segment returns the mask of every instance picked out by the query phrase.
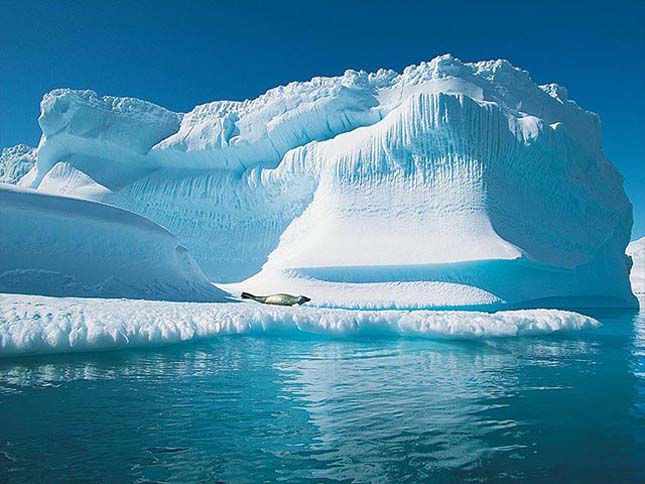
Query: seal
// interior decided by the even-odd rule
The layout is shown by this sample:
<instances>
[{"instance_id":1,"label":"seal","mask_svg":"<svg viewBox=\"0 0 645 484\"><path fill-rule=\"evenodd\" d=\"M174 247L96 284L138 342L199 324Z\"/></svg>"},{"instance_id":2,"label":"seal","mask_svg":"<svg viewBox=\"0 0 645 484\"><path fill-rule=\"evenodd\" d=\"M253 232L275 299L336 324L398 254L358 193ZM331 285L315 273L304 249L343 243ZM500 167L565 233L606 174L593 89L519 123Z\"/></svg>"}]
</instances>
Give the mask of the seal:
<instances>
[{"instance_id":1,"label":"seal","mask_svg":"<svg viewBox=\"0 0 645 484\"><path fill-rule=\"evenodd\" d=\"M296 304L301 305L311 301L311 299L303 295L297 296L286 294L275 294L267 296L257 296L246 292L242 292L241 297L243 299L250 299L260 303L273 305L292 306Z\"/></svg>"}]
</instances>

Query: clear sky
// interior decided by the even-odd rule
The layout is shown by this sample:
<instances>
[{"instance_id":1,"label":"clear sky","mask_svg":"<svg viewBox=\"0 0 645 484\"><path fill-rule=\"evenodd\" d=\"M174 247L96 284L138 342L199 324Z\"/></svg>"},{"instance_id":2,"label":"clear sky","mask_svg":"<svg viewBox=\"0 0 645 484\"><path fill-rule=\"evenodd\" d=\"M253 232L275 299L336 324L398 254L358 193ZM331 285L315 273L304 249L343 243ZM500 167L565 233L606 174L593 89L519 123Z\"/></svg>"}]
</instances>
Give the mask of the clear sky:
<instances>
[{"instance_id":1,"label":"clear sky","mask_svg":"<svg viewBox=\"0 0 645 484\"><path fill-rule=\"evenodd\" d=\"M37 144L40 132L37 123L40 97L55 87L90 88L104 95L130 96L145 99L177 111L189 111L194 105L218 99L250 99L272 87L294 80L305 80L317 75L338 75L348 68L372 70L382 67L397 69L448 52L467 62L502 57L529 71L536 83L556 82L569 88L570 97L587 109L601 114L605 153L624 174L626 190L634 205L634 239L645 234L645 0L579 1L386 1L237 1L126 1L0 0L0 147L18 143Z\"/></svg>"}]
</instances>

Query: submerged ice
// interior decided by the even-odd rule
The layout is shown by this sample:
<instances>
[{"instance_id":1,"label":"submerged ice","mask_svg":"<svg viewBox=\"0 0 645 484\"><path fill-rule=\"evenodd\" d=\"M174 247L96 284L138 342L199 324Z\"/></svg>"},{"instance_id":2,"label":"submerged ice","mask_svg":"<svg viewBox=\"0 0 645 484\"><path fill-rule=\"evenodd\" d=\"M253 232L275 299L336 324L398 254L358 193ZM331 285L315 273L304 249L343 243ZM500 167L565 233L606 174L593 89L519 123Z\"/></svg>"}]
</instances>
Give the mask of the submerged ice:
<instances>
[{"instance_id":1,"label":"submerged ice","mask_svg":"<svg viewBox=\"0 0 645 484\"><path fill-rule=\"evenodd\" d=\"M527 73L503 61L464 63L448 54L406 69L401 73L381 69L375 73L348 71L340 77L317 78L276 88L251 101L213 101L182 115L133 98L102 97L91 91L56 90L44 95L39 122L44 134L37 149L37 164L16 182L45 194L63 195L111 205L146 218L171 232L192 256L207 279L235 292L245 289L261 293L285 292L309 295L317 305L362 308L490 308L547 304L554 307L575 299L577 305L636 305L629 283L630 264L625 254L632 223L631 206L622 187L622 177L602 153L599 117L576 106L564 88L555 84L536 86ZM23 257L26 270L39 269ZM8 230L21 230L16 222Z\"/></svg>"}]
</instances>

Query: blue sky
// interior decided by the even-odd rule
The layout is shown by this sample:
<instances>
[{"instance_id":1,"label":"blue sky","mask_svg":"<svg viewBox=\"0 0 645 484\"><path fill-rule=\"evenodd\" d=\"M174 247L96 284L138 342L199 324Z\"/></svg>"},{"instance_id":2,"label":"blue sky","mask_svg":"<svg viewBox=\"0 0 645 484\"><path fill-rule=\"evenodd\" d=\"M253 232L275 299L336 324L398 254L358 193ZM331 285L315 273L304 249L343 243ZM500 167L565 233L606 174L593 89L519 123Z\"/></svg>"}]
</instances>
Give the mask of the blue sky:
<instances>
[{"instance_id":1,"label":"blue sky","mask_svg":"<svg viewBox=\"0 0 645 484\"><path fill-rule=\"evenodd\" d=\"M101 94L139 97L180 112L190 110L194 105L217 99L251 99L269 88L295 80L305 80L317 75L338 75L348 68L374 70L382 66L399 70L405 66L449 52L465 61L504 58L529 71L536 83L557 82L569 88L570 97L587 109L601 114L605 153L624 174L626 190L634 205L634 239L645 234L645 0L601 2L523 1L421 2L399 1L271 1L136 1L0 1L0 64L3 73L0 88L0 147L22 142L35 145L40 135L37 120L40 99L45 92L57 87L90 88Z\"/></svg>"}]
</instances>

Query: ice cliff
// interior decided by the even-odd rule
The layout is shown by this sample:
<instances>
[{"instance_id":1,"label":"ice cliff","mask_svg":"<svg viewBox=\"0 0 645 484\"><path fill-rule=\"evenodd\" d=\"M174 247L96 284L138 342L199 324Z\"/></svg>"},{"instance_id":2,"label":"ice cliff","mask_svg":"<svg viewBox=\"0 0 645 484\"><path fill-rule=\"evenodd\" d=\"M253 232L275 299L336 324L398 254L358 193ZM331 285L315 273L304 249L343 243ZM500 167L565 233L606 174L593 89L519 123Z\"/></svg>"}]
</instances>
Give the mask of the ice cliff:
<instances>
[{"instance_id":1,"label":"ice cliff","mask_svg":"<svg viewBox=\"0 0 645 484\"><path fill-rule=\"evenodd\" d=\"M485 307L557 305L576 300L578 305L635 305L629 282L629 260L624 256L632 225L631 206L623 190L622 177L601 152L600 118L570 101L566 89L555 84L537 86L525 72L502 60L467 64L447 55L405 69L401 74L386 69L373 73L348 71L342 76L294 83L273 89L254 100L212 102L181 115L141 100L99 96L91 91L54 90L43 97L39 122L43 133L37 152L37 166L19 181L39 191L97 201L137 213L168 229L186 246L210 281L228 284L229 290L306 293L321 305L352 307Z\"/></svg>"}]
</instances>

